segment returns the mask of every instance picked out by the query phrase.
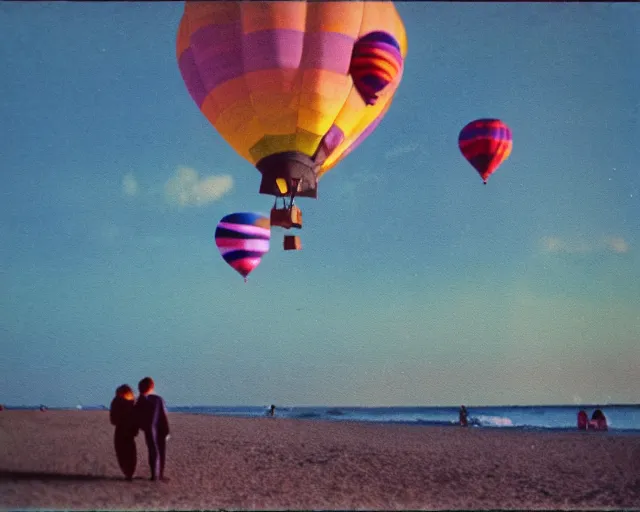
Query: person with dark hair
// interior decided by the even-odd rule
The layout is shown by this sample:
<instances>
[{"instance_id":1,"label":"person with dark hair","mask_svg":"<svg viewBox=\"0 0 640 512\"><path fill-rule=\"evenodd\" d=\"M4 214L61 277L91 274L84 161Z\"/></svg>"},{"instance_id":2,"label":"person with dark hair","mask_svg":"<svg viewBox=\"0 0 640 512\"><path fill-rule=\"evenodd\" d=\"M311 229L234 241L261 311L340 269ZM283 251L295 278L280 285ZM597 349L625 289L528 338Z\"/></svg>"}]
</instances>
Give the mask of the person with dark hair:
<instances>
[{"instance_id":1,"label":"person with dark hair","mask_svg":"<svg viewBox=\"0 0 640 512\"><path fill-rule=\"evenodd\" d=\"M131 481L137 465L137 452L135 438L138 433L138 429L134 412L135 397L132 388L125 384L120 386L116 390L116 395L111 402L110 411L110 418L111 424L115 426L114 443L118 463L124 475L126 480Z\"/></svg>"},{"instance_id":2,"label":"person with dark hair","mask_svg":"<svg viewBox=\"0 0 640 512\"><path fill-rule=\"evenodd\" d=\"M462 426L468 426L468 415L466 407L463 404L460 408L459 415L459 424Z\"/></svg>"},{"instance_id":3,"label":"person with dark hair","mask_svg":"<svg viewBox=\"0 0 640 512\"><path fill-rule=\"evenodd\" d=\"M608 431L608 426L607 421L605 416L601 409L597 409L593 412L590 424L591 428L597 430Z\"/></svg>"},{"instance_id":4,"label":"person with dark hair","mask_svg":"<svg viewBox=\"0 0 640 512\"><path fill-rule=\"evenodd\" d=\"M137 425L145 434L145 440L147 445L152 481L161 480L166 480L164 473L166 454L166 441L170 433L166 406L163 398L155 393L155 385L152 377L145 377L138 384L140 395L135 406Z\"/></svg>"}]
</instances>

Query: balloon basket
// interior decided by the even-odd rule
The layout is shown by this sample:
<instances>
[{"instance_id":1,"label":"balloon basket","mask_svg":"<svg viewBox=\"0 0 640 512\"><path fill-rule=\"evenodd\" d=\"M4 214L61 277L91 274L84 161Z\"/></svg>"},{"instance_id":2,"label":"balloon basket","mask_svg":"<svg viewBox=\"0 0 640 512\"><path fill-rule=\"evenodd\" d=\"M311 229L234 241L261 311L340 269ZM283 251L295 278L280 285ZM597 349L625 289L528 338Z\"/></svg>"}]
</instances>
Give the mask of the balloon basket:
<instances>
[{"instance_id":1,"label":"balloon basket","mask_svg":"<svg viewBox=\"0 0 640 512\"><path fill-rule=\"evenodd\" d=\"M294 227L300 229L302 226L302 215L301 210L296 206L294 205L289 208L271 208L270 219L271 226L277 226L286 229Z\"/></svg>"},{"instance_id":2,"label":"balloon basket","mask_svg":"<svg viewBox=\"0 0 640 512\"><path fill-rule=\"evenodd\" d=\"M301 241L299 236L291 235L285 235L284 240L284 251L295 250L301 250L302 246Z\"/></svg>"}]
</instances>

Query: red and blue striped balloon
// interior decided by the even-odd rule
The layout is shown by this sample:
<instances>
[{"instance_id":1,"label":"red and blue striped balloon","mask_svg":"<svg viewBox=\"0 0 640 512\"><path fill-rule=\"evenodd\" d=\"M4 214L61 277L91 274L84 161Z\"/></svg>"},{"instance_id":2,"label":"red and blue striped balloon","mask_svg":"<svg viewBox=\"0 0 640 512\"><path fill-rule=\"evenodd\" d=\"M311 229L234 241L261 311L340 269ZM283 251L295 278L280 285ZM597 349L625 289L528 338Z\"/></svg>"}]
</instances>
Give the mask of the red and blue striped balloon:
<instances>
[{"instance_id":1,"label":"red and blue striped balloon","mask_svg":"<svg viewBox=\"0 0 640 512\"><path fill-rule=\"evenodd\" d=\"M224 260L241 275L247 280L247 276L260 264L262 256L269 251L270 235L270 219L262 214L249 212L231 213L223 217L217 226L215 233L215 242Z\"/></svg>"},{"instance_id":2,"label":"red and blue striped balloon","mask_svg":"<svg viewBox=\"0 0 640 512\"><path fill-rule=\"evenodd\" d=\"M496 119L478 119L467 124L460 132L458 141L460 150L464 156L477 171L486 185L489 176L510 156L512 148L512 134L510 129L503 121Z\"/></svg>"},{"instance_id":3,"label":"red and blue striped balloon","mask_svg":"<svg viewBox=\"0 0 640 512\"><path fill-rule=\"evenodd\" d=\"M380 92L398 77L402 70L403 62L399 43L391 34L381 31L374 31L360 38L354 45L349 72L353 79L356 88L367 105L372 105L376 103Z\"/></svg>"}]
</instances>

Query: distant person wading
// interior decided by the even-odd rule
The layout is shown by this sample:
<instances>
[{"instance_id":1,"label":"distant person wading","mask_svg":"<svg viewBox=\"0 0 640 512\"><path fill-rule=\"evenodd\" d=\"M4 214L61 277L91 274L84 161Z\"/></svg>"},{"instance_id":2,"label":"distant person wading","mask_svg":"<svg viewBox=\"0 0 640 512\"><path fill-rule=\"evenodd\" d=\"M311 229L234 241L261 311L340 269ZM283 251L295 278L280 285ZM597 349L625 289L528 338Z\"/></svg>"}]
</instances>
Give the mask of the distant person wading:
<instances>
[{"instance_id":1,"label":"distant person wading","mask_svg":"<svg viewBox=\"0 0 640 512\"><path fill-rule=\"evenodd\" d=\"M459 424L462 426L468 426L468 415L466 407L463 404L460 408L459 415Z\"/></svg>"}]
</instances>

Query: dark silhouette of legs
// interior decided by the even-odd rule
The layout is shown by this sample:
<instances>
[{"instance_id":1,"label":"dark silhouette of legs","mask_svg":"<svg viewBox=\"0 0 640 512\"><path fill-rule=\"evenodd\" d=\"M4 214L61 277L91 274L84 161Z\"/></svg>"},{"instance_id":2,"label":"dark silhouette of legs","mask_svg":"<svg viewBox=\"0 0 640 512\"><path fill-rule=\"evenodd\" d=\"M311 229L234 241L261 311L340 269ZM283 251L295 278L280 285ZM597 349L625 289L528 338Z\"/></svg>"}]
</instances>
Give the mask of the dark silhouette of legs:
<instances>
[{"instance_id":1,"label":"dark silhouette of legs","mask_svg":"<svg viewBox=\"0 0 640 512\"><path fill-rule=\"evenodd\" d=\"M134 437L130 435L124 435L116 432L114 439L114 443L119 466L124 475L127 480L132 480L137 464L137 451Z\"/></svg>"},{"instance_id":2,"label":"dark silhouette of legs","mask_svg":"<svg viewBox=\"0 0 640 512\"><path fill-rule=\"evenodd\" d=\"M147 433L145 437L148 449L149 460L149 464L151 472L151 480L164 479L164 472L166 456L166 439L164 436L160 436L156 433Z\"/></svg>"}]
</instances>

